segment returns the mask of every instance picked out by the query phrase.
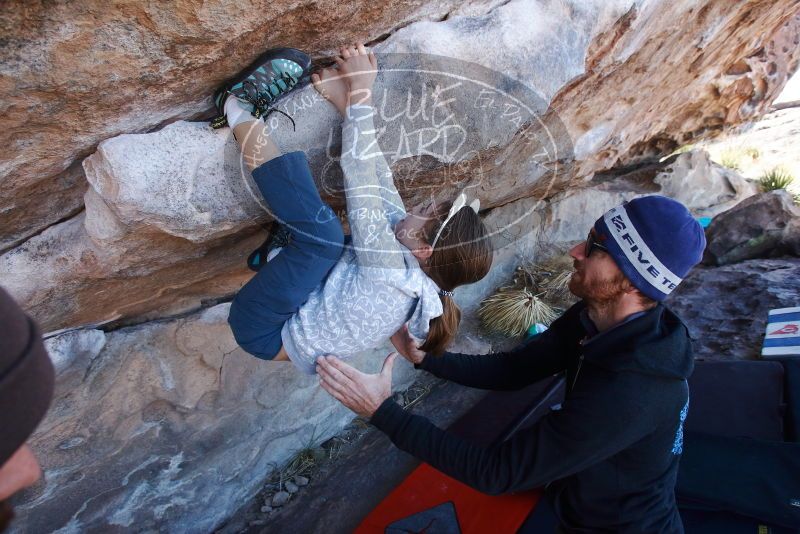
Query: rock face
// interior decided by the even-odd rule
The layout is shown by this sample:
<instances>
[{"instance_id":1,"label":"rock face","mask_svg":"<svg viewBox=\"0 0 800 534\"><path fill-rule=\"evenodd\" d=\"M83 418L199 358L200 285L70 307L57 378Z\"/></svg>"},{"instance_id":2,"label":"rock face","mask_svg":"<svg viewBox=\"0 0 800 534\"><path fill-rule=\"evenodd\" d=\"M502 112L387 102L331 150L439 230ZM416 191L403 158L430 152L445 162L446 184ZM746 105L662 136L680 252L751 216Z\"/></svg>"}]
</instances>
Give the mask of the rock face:
<instances>
[{"instance_id":1,"label":"rock face","mask_svg":"<svg viewBox=\"0 0 800 534\"><path fill-rule=\"evenodd\" d=\"M19 509L26 530L44 531L65 527L72 531L138 526L209 531L256 490L272 462L278 465L306 443L321 441L341 427L350 416L317 387L315 380L299 376L289 365L258 361L237 348L226 322L228 303L179 319L156 321L107 333L89 329L66 333L47 341L59 374L55 405L32 441L47 473L45 481L28 494ZM487 227L520 231L520 235L497 233L495 265L489 276L478 284L457 289L456 299L466 314L455 350L482 354L492 347L481 335L473 312L484 297L505 281L522 257L530 258L542 244L542 234L552 227L546 242L563 246L584 238L587 229L601 213L622 201L670 187L676 188L687 161L703 161L703 155L687 154L649 169L558 195L533 207L531 198L493 209L486 219ZM710 214L739 199L746 186L744 181L711 164L707 184L708 198L721 202L716 208L698 199L698 209ZM355 364L366 370L377 370L389 346L362 355ZM396 387L407 385L414 375L408 366L400 366ZM503 340L497 347L514 344L517 340Z\"/></svg>"},{"instance_id":2,"label":"rock face","mask_svg":"<svg viewBox=\"0 0 800 534\"><path fill-rule=\"evenodd\" d=\"M682 319L689 329L696 358L711 359L756 359L760 354L769 310L797 305L800 300L800 286L797 282L800 271L800 259L796 258L751 260L721 267L697 266L665 302Z\"/></svg>"},{"instance_id":3,"label":"rock face","mask_svg":"<svg viewBox=\"0 0 800 534\"><path fill-rule=\"evenodd\" d=\"M777 190L754 196L742 202L713 220L707 231L707 246L703 263L714 265L725 265L748 259L779 256L789 254L800 256L800 208L794 202L792 195L784 190Z\"/></svg>"},{"instance_id":4,"label":"rock face","mask_svg":"<svg viewBox=\"0 0 800 534\"><path fill-rule=\"evenodd\" d=\"M78 325L96 325L131 317L143 319L175 314L200 307L203 302L229 296L232 289L242 286L253 274L244 266L247 255L262 242L266 235L260 228L251 228L239 234L236 239L219 239L210 241L201 248L195 247L190 241L139 227L122 243L112 237L120 227L110 224L98 230L111 235L105 240L92 239L86 231L84 214L46 230L0 258L3 285L14 289L16 298L37 318L45 332ZM113 223L115 219L110 211L104 221Z\"/></svg>"},{"instance_id":5,"label":"rock face","mask_svg":"<svg viewBox=\"0 0 800 534\"><path fill-rule=\"evenodd\" d=\"M694 137L749 118L762 111L797 64L797 16L785 5L774 3L732 7L718 0L703 4L610 2L562 4L515 0L502 5L476 3L440 22L417 22L395 32L374 47L380 55L413 54L424 61L439 53L471 66L467 79L481 68L505 73L491 86L493 99L458 88L443 92L441 114L458 118L457 123L414 130L418 142L394 151L395 172L410 205L432 193L444 197L465 186L474 187L487 208L525 198L547 199L573 186L584 185L618 165L640 164ZM240 170L226 132L212 133L199 123L177 123L150 134L122 136L105 141L83 165L91 187L86 196L85 235L75 234L74 219L56 225L0 258L0 274L11 292L49 329L165 315L196 308L198 287L212 288L207 298L230 297L241 284L241 249L253 225L269 219L257 210L258 194L241 197L254 189ZM243 62L216 61L213 69L198 67L222 54L212 44L195 56L190 42L177 51L165 45L176 33L167 30L158 45L151 44L151 58L162 57L168 50L202 73L187 83L161 83L173 58L143 71L156 80L111 121L103 112L82 119L80 132L71 132L69 147L92 146L116 128L129 133L151 127L193 109L208 109L201 97ZM306 150L328 200L336 207L343 205L336 170L337 131L332 110L308 88L287 102L301 126L296 133L283 127L277 134L283 150ZM63 271L61 264L45 266L57 275L45 277L36 289L18 276L33 259L64 248L67 233L71 246L60 263L81 263L73 254L98 246L108 250L88 276ZM52 158L40 157L26 167L29 151L16 150L7 165L14 182L5 188L11 200L62 166ZM144 7L126 14L149 22L154 29L173 28L185 16L207 25L212 8L187 8L192 14L152 15ZM447 154L446 140L433 152L421 138L427 134L442 138L451 126L470 133L457 158ZM526 91L538 97L528 114L509 111L508 100ZM196 258L214 256L229 246L228 265L209 268ZM215 14L228 21L231 35L241 35L243 23L224 18L238 11L223 5ZM449 7L441 4L402 12L418 19ZM378 81L386 87L408 87L388 69ZM157 298L129 305L129 286ZM25 229L30 234L54 221L40 218ZM19 127L35 138L37 123L29 120ZM664 28L663 20L692 20L678 28ZM389 120L387 148L400 129ZM9 209L18 224L26 224L22 209ZM486 55L488 42L504 44L495 54ZM96 299L98 279L103 291L97 306L84 307ZM22 234L7 225L10 243ZM419 106L421 94L409 92L409 101ZM141 47L152 37L132 37L128 36ZM81 69L75 76L88 84L89 74ZM48 207L57 197L41 190ZM655 69L659 56L671 68ZM47 207L44 211L62 218L61 211ZM59 49L44 36L39 42ZM21 20L36 13L13 14ZM68 103L72 97L69 91L60 97ZM171 272L169 262L184 266ZM96 14L88 8L78 18ZM139 246L145 234L149 247ZM13 97L8 105L20 110ZM401 108L406 99L393 99Z\"/></svg>"},{"instance_id":6,"label":"rock face","mask_svg":"<svg viewBox=\"0 0 800 534\"><path fill-rule=\"evenodd\" d=\"M668 165L663 168L653 180L660 188L658 193L675 199L690 207L696 217L713 217L733 207L743 200L759 192L758 184L744 179L734 171L713 163L705 150L693 150L675 157Z\"/></svg>"},{"instance_id":7,"label":"rock face","mask_svg":"<svg viewBox=\"0 0 800 534\"><path fill-rule=\"evenodd\" d=\"M242 164L228 130L212 132L203 121L211 115L210 93L268 47L288 44L311 51L318 59L351 40L372 40L382 66L378 80L380 140L408 206L466 188L481 199L497 250L493 272L483 281L455 293L466 314L456 350L482 353L492 348L476 331L473 312L480 301L543 243L563 245L582 239L593 221L608 208L639 195L661 193L680 199L698 216L716 216L754 193L752 185L695 152L657 162L678 146L761 115L798 65L799 6L788 2L495 0L337 4L328 0L304 5L281 1L244 7L228 0L182 2L170 7L134 0L110 9L101 1L60 4L7 3L0 15L0 108L5 120L0 136L0 175L4 192L0 205L0 281L47 330L81 327L47 341L59 372L55 405L32 441L45 469L45 480L16 500L20 531L211 531L244 499L254 494L267 472L305 444L317 443L339 429L352 415L289 366L258 361L237 349L226 324L227 300L250 278L243 259L267 236L261 225L271 219ZM306 151L323 197L339 210L343 205L338 158L340 125L331 108L306 87L281 103L299 123L293 132L276 116L269 122L282 149ZM759 310L798 297L787 288L769 292L797 275L794 263L743 264L737 284L761 293L743 305ZM687 294L674 300L696 328L706 328L700 309L715 297ZM356 359L362 369L377 370L388 348L383 346ZM697 276L727 292L729 283L700 268ZM397 387L408 385L412 370L400 366ZM733 301L711 318L720 320L738 304Z\"/></svg>"},{"instance_id":8,"label":"rock face","mask_svg":"<svg viewBox=\"0 0 800 534\"><path fill-rule=\"evenodd\" d=\"M77 160L91 153L100 141L125 133L146 131L175 119L204 115L211 111L210 95L219 84L256 58L264 49L288 44L320 55L354 39L373 39L415 21L440 18L446 14L490 9L496 1L472 2L439 1L341 5L333 0L303 7L291 2L259 2L245 6L230 0L203 2L192 0L170 8L136 1L110 10L104 1L85 0L75 4L53 5L6 2L0 20L3 45L0 55L0 110L8 122L0 134L0 174L3 178L4 195L0 206L1 250L67 216L80 202L82 187L65 187L63 173ZM48 206L21 217L23 207Z\"/></svg>"},{"instance_id":9,"label":"rock face","mask_svg":"<svg viewBox=\"0 0 800 534\"><path fill-rule=\"evenodd\" d=\"M754 118L763 113L785 84L777 74L784 67L792 72L796 71L798 58L791 50L798 51L800 17L793 6L780 13L776 3L755 4L679 1L667 3L645 2L634 7L588 48L586 73L557 94L553 102L574 140L577 160L582 163L575 169L578 176L587 176L592 172L649 160L736 123Z\"/></svg>"},{"instance_id":10,"label":"rock face","mask_svg":"<svg viewBox=\"0 0 800 534\"><path fill-rule=\"evenodd\" d=\"M169 526L170 531L209 532L258 489L266 473L301 449L329 438L354 416L319 387L316 378L299 374L290 363L261 361L239 350L227 324L228 304L221 304L184 318L117 330L107 334L97 330L70 331L46 342L57 369L57 389L51 410L31 441L43 465L45 477L18 505L24 532L48 532L61 528L66 532L137 530ZM361 355L354 363L371 373L379 370L389 346ZM394 371L396 389L409 386L414 368L402 360Z\"/></svg>"}]
</instances>

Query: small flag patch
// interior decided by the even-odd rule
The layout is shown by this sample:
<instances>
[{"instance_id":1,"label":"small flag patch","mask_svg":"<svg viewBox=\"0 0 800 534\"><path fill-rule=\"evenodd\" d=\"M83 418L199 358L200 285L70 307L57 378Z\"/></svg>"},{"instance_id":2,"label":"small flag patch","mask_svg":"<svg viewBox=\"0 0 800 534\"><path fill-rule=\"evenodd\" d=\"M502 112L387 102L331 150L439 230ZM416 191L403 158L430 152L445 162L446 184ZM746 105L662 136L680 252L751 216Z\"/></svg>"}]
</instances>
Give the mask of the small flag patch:
<instances>
[{"instance_id":1,"label":"small flag patch","mask_svg":"<svg viewBox=\"0 0 800 534\"><path fill-rule=\"evenodd\" d=\"M800 307L774 309L769 312L765 338L762 350L762 357L767 358L790 356L800 356Z\"/></svg>"}]
</instances>

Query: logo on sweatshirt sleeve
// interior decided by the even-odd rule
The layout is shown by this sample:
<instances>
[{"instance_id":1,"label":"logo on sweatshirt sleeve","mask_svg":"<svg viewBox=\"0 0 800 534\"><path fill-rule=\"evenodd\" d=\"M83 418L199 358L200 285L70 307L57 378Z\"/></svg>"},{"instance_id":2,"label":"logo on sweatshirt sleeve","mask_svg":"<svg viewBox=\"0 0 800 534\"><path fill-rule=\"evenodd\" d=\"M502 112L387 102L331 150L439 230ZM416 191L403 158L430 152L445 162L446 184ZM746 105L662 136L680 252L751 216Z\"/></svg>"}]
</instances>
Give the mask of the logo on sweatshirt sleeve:
<instances>
[{"instance_id":1,"label":"logo on sweatshirt sleeve","mask_svg":"<svg viewBox=\"0 0 800 534\"><path fill-rule=\"evenodd\" d=\"M680 413L678 426L671 453L675 455L679 455L682 453L683 445L683 426L688 413L689 404L689 400L687 396L687 400L685 404Z\"/></svg>"}]
</instances>

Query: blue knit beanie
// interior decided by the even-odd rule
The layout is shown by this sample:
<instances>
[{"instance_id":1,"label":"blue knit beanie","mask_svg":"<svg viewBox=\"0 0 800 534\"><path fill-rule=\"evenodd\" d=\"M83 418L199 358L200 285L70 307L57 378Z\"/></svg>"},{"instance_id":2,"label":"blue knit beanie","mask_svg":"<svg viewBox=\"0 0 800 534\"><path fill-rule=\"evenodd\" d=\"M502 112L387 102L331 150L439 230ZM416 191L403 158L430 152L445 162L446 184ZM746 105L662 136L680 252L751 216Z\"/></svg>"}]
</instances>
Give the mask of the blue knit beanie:
<instances>
[{"instance_id":1,"label":"blue knit beanie","mask_svg":"<svg viewBox=\"0 0 800 534\"><path fill-rule=\"evenodd\" d=\"M706 243L704 232L701 226L691 215L683 204L663 196L654 195L635 199L611 209L596 221L594 227L599 243L603 244L624 274L639 291L656 301L663 301L682 280L692 267L701 261Z\"/></svg>"}]
</instances>

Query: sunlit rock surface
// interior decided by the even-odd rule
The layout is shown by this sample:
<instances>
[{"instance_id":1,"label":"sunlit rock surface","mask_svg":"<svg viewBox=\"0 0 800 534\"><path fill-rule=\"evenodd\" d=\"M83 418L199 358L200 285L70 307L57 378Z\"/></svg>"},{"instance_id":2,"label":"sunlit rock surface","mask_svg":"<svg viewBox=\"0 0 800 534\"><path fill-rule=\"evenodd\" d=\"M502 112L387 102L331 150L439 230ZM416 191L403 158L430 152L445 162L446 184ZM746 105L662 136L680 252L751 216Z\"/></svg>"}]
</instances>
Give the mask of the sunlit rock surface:
<instances>
[{"instance_id":1,"label":"sunlit rock surface","mask_svg":"<svg viewBox=\"0 0 800 534\"><path fill-rule=\"evenodd\" d=\"M317 379L297 372L289 362L264 362L239 350L226 322L229 305L223 303L187 317L107 332L95 330L68 332L46 342L57 369L57 388L52 408L32 439L46 475L19 508L24 532L48 532L62 527L66 533L120 528L138 530L168 525L172 531L208 532L255 491L265 474L301 449L329 438L354 416L319 387ZM354 363L367 372L377 372L389 350L388 346L361 354ZM403 360L395 366L395 389L407 388L413 377L413 367Z\"/></svg>"},{"instance_id":2,"label":"sunlit rock surface","mask_svg":"<svg viewBox=\"0 0 800 534\"><path fill-rule=\"evenodd\" d=\"M284 2L247 6L226 1L182 3L171 7L134 1L112 10L99 1L59 4L8 3L0 14L0 108L5 120L0 136L0 281L48 331L84 326L47 341L59 374L55 405L32 441L45 469L45 480L17 499L17 531L110 531L126 529L209 532L257 489L272 465L286 460L297 448L332 435L352 416L290 367L258 361L236 349L224 319L228 300L252 275L243 260L268 235L262 227L271 217L241 165L229 130L209 130L212 90L269 47L289 44L309 51L318 60L352 39L372 41L383 69L378 78L380 140L408 206L431 197L450 198L463 187L480 199L496 246L495 267L485 280L455 293L466 314L456 349L483 353L493 348L478 331L473 313L481 298L506 281L519 261L533 257L542 243L564 247L584 238L589 227L608 208L637 196L658 193L680 199L699 217L714 217L756 192L752 184L710 162L702 151L658 161L677 148L763 114L797 66L800 54L798 5L787 2L613 0L609 2L540 0L297 5ZM281 149L306 151L324 199L342 210L338 118L308 87L282 102L298 123L296 132L276 113L269 120ZM699 309L715 297L703 289L783 287L794 266L744 262L740 278L732 271L700 271L697 300L682 305L692 328L707 328ZM744 292L709 317L746 314L795 298L787 288L755 302ZM376 370L389 348L383 347L359 356L358 367ZM412 370L401 366L396 375L399 388L411 382ZM753 355L750 347L730 349L735 357ZM731 338L753 345L754 337Z\"/></svg>"}]
</instances>

